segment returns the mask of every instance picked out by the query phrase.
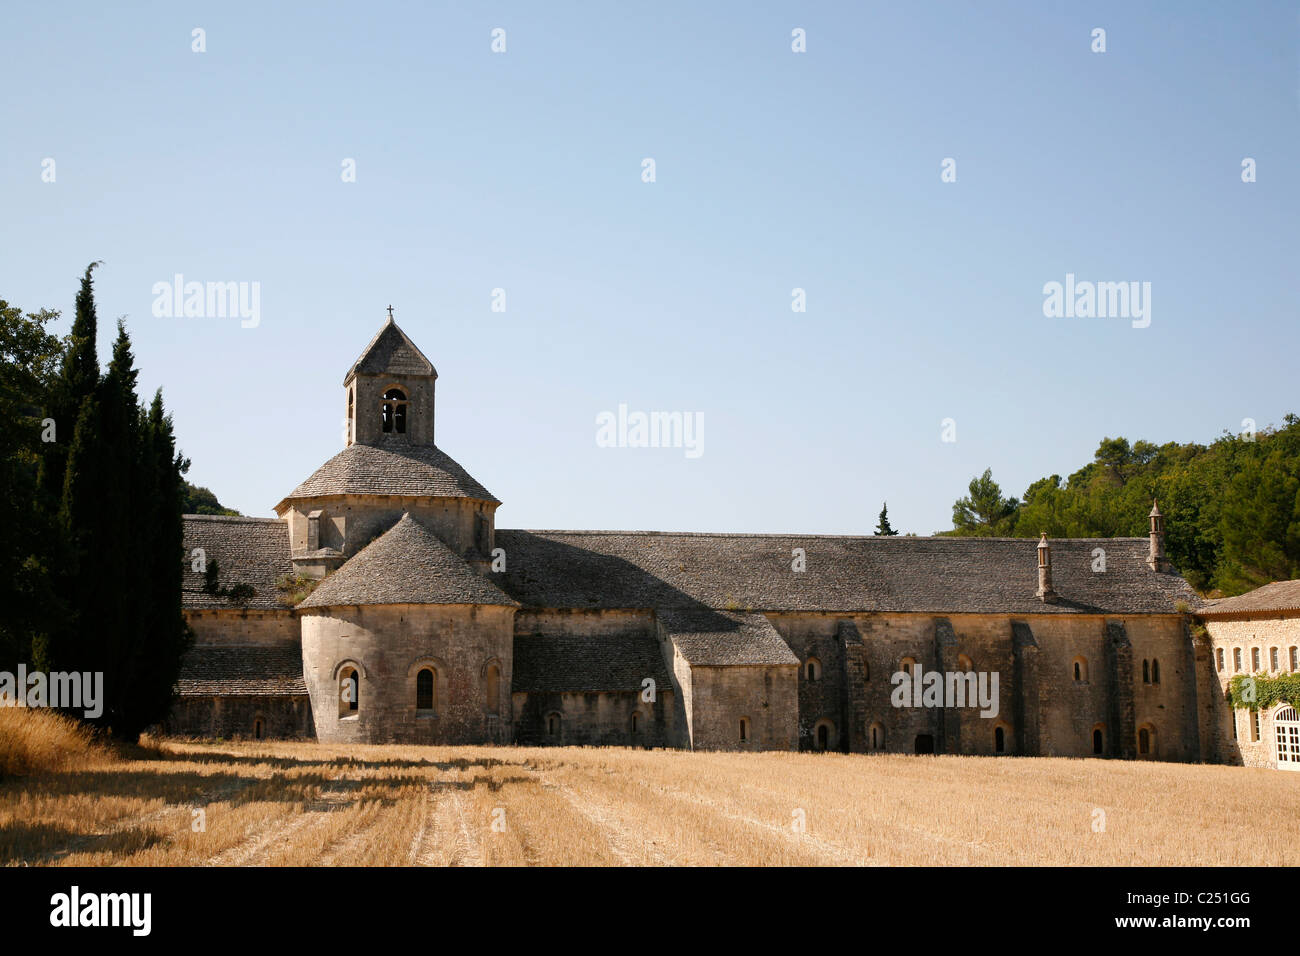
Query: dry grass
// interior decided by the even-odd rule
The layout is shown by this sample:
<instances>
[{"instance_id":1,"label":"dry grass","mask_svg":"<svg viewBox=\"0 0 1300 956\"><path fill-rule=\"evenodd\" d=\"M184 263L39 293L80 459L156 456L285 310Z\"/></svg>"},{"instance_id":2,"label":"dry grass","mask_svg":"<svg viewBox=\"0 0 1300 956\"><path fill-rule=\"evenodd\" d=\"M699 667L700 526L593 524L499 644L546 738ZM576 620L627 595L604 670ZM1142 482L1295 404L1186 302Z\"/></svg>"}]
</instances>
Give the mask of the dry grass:
<instances>
[{"instance_id":1,"label":"dry grass","mask_svg":"<svg viewBox=\"0 0 1300 956\"><path fill-rule=\"evenodd\" d=\"M1013 865L1295 865L1300 859L1300 775L1244 768L1090 760L790 754L722 754L604 749L357 747L265 742L214 744L162 741L153 759L119 758L0 784L0 862L60 865ZM1098 809L1106 814L1104 831L1095 830Z\"/></svg>"},{"instance_id":2,"label":"dry grass","mask_svg":"<svg viewBox=\"0 0 1300 956\"><path fill-rule=\"evenodd\" d=\"M0 779L11 776L55 771L70 766L107 758L107 753L95 743L92 732L83 724L53 711L5 706L0 706Z\"/></svg>"}]
</instances>

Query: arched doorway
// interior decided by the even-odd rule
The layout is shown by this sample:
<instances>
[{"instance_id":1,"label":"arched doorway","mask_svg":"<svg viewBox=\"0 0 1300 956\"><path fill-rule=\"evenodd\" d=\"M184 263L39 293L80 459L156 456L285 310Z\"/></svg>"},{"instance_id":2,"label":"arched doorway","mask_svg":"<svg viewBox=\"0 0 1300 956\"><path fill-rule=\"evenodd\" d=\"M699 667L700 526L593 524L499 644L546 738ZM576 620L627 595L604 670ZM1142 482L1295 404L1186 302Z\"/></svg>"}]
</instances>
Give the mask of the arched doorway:
<instances>
[{"instance_id":1,"label":"arched doorway","mask_svg":"<svg viewBox=\"0 0 1300 956\"><path fill-rule=\"evenodd\" d=\"M836 736L833 722L828 719L822 719L817 722L813 730L813 745L816 750L821 751L829 750L836 743Z\"/></svg>"},{"instance_id":2,"label":"arched doorway","mask_svg":"<svg viewBox=\"0 0 1300 956\"><path fill-rule=\"evenodd\" d=\"M1273 716L1273 722L1276 745L1278 769L1300 771L1300 717L1294 707L1286 705L1276 711Z\"/></svg>"}]
</instances>

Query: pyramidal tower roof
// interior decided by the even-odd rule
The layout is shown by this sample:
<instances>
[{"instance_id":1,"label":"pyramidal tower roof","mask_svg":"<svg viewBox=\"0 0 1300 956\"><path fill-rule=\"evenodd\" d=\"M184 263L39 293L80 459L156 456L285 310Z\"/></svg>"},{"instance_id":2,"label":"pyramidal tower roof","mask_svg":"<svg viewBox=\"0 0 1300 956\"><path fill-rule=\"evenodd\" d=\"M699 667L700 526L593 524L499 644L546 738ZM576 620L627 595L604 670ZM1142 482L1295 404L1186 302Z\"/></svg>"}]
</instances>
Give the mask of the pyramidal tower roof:
<instances>
[{"instance_id":1,"label":"pyramidal tower roof","mask_svg":"<svg viewBox=\"0 0 1300 956\"><path fill-rule=\"evenodd\" d=\"M364 605L409 604L445 605L462 604L517 606L517 602L485 577L475 571L430 531L406 513L394 526L355 555L328 577L300 604L299 608Z\"/></svg>"},{"instance_id":2,"label":"pyramidal tower roof","mask_svg":"<svg viewBox=\"0 0 1300 956\"><path fill-rule=\"evenodd\" d=\"M412 375L437 377L437 371L427 358L395 322L390 314L383 325L350 368L344 378L345 387L357 374L390 374L406 376Z\"/></svg>"}]
</instances>

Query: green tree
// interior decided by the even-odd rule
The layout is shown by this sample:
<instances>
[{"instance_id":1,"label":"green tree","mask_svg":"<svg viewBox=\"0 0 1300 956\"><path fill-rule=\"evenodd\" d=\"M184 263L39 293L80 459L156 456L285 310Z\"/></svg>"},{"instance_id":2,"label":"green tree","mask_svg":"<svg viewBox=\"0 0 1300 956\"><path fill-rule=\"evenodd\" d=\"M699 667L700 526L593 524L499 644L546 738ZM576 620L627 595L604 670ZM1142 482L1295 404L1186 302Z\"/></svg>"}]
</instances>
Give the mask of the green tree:
<instances>
[{"instance_id":1,"label":"green tree","mask_svg":"<svg viewBox=\"0 0 1300 956\"><path fill-rule=\"evenodd\" d=\"M893 529L889 521L887 513L887 502L884 502L879 517L879 519L875 534L879 536L895 536L899 534L898 530Z\"/></svg>"},{"instance_id":2,"label":"green tree","mask_svg":"<svg viewBox=\"0 0 1300 956\"><path fill-rule=\"evenodd\" d=\"M991 469L986 469L982 475L971 480L968 487L969 495L958 500L953 507L954 533L961 535L992 536L1009 534L1013 524L1013 518L1019 505L1016 499L1003 497L1001 488L992 478Z\"/></svg>"},{"instance_id":3,"label":"green tree","mask_svg":"<svg viewBox=\"0 0 1300 956\"><path fill-rule=\"evenodd\" d=\"M215 494L208 488L191 484L187 480L183 483L182 504L182 513L189 514L239 516L240 512L226 507L220 503Z\"/></svg>"},{"instance_id":4,"label":"green tree","mask_svg":"<svg viewBox=\"0 0 1300 956\"><path fill-rule=\"evenodd\" d=\"M49 310L26 314L18 307L0 299L0 486L6 490L0 497L0 608L0 668L12 673L19 662L31 664L46 648L50 633L61 626L63 604L50 576L58 556L54 547L57 537L51 510L42 503L39 487L39 469L45 437L53 437L44 415L56 377L64 344L45 329L59 314Z\"/></svg>"}]
</instances>

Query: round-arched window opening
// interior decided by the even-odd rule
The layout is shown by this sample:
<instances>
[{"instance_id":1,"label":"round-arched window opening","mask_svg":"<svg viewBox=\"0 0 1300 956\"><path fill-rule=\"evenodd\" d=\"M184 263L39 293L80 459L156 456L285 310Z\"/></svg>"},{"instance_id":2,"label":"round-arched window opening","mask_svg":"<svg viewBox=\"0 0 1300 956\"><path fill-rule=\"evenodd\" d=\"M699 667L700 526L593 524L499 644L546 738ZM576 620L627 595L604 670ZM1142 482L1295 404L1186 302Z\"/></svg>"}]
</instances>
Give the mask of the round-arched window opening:
<instances>
[{"instance_id":1,"label":"round-arched window opening","mask_svg":"<svg viewBox=\"0 0 1300 956\"><path fill-rule=\"evenodd\" d=\"M340 673L339 684L339 716L343 718L356 715L359 709L359 673L354 667L347 667Z\"/></svg>"},{"instance_id":2,"label":"round-arched window opening","mask_svg":"<svg viewBox=\"0 0 1300 956\"><path fill-rule=\"evenodd\" d=\"M384 393L382 407L382 431L386 433L393 433L404 434L407 429L407 414L408 404L405 392L397 388L390 388Z\"/></svg>"},{"instance_id":3,"label":"round-arched window opening","mask_svg":"<svg viewBox=\"0 0 1300 956\"><path fill-rule=\"evenodd\" d=\"M435 673L432 668L423 668L418 672L416 680L416 709L424 711L434 711L436 703L436 680Z\"/></svg>"}]
</instances>

